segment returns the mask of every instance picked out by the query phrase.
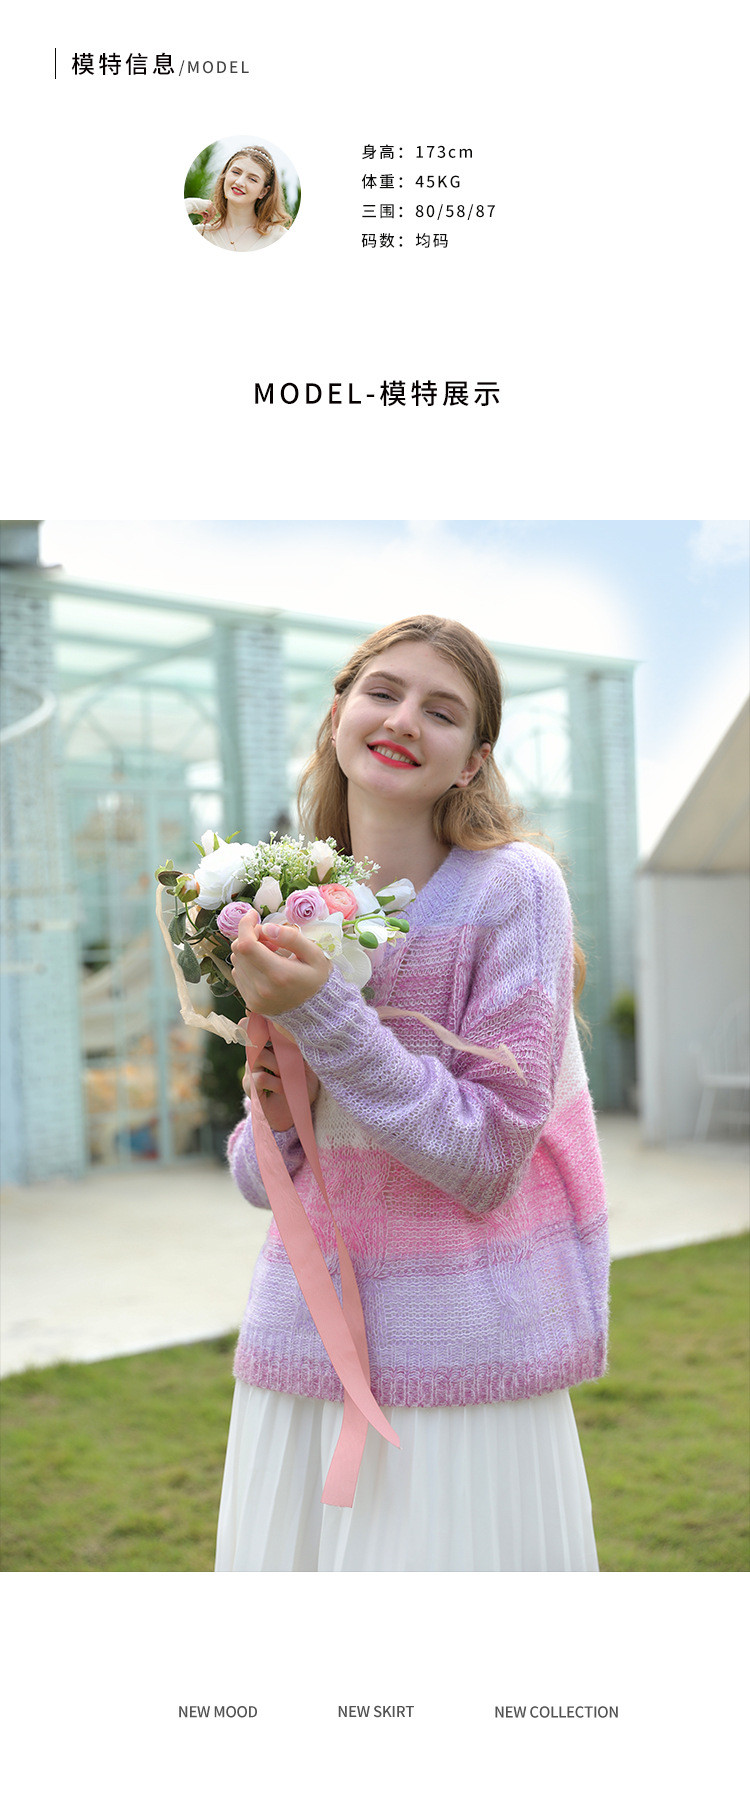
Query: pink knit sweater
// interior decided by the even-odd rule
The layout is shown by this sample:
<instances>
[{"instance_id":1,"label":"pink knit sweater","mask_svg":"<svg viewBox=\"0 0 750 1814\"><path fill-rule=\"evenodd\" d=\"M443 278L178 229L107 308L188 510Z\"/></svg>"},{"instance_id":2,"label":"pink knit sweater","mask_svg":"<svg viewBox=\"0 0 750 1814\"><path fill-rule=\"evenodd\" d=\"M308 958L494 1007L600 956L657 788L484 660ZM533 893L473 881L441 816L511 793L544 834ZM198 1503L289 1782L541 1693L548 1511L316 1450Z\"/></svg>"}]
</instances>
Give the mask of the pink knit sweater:
<instances>
[{"instance_id":1,"label":"pink knit sweater","mask_svg":"<svg viewBox=\"0 0 750 1814\"><path fill-rule=\"evenodd\" d=\"M329 1196L354 1265L363 1304L375 1398L384 1405L448 1405L530 1397L600 1375L605 1367L608 1266L606 1207L593 1113L572 1008L572 923L567 893L558 865L533 845L517 843L484 853L453 849L409 910L410 935L386 953L370 987L371 1005L333 969L323 989L303 1006L278 1017L321 1080L314 1124ZM234 1362L237 1378L275 1390L327 1399L344 1397L272 1222L255 1271ZM321 1194L293 1133L276 1136L340 1291L335 1240ZM418 1021L379 1022L374 1007L387 1004L420 1011L477 1046L506 1045L518 1060L525 1081L485 1059L450 1049ZM247 1118L229 1139L230 1164L239 1189L254 1204L266 1203Z\"/></svg>"}]
</instances>

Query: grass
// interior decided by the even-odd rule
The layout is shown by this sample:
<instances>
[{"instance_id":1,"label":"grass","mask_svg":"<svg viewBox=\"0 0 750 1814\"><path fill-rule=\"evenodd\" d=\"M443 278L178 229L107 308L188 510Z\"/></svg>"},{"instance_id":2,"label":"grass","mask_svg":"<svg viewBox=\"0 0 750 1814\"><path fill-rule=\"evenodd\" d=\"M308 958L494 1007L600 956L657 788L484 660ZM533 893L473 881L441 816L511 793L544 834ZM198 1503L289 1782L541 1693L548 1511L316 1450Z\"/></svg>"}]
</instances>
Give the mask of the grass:
<instances>
[{"instance_id":1,"label":"grass","mask_svg":"<svg viewBox=\"0 0 750 1814\"><path fill-rule=\"evenodd\" d=\"M235 1336L90 1364L67 1364L12 1376L3 1381L0 1400L3 1418L2 1568L16 1571L204 1571L212 1569L217 1512L232 1393L231 1365Z\"/></svg>"},{"instance_id":2,"label":"grass","mask_svg":"<svg viewBox=\"0 0 750 1814\"><path fill-rule=\"evenodd\" d=\"M612 1267L610 1362L608 1375L571 1393L591 1490L600 1566L603 1571L743 1571L748 1569L748 1238L744 1236L618 1261Z\"/></svg>"},{"instance_id":3,"label":"grass","mask_svg":"<svg viewBox=\"0 0 750 1814\"><path fill-rule=\"evenodd\" d=\"M748 1240L741 1237L616 1262L612 1271L612 1330L609 1374L572 1393L591 1489L601 1569L608 1571L736 1571L747 1569L747 1314ZM87 1365L64 1365L8 1377L0 1390L3 1419L3 1569L15 1571L206 1571L212 1569L215 1525L231 1398L231 1356L235 1338L228 1338Z\"/></svg>"}]
</instances>

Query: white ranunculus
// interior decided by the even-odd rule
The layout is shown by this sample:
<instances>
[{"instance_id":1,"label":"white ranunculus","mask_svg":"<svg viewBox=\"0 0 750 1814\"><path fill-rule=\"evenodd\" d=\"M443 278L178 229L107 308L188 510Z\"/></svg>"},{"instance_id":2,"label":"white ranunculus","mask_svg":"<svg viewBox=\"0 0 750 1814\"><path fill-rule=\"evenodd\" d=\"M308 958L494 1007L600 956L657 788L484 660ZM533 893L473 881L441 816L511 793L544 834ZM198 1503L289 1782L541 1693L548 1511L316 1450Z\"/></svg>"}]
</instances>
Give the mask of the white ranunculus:
<instances>
[{"instance_id":1,"label":"white ranunculus","mask_svg":"<svg viewBox=\"0 0 750 1814\"><path fill-rule=\"evenodd\" d=\"M273 877L267 875L262 881L253 899L253 905L259 913L263 907L267 907L271 912L275 912L281 907L283 898L279 882Z\"/></svg>"},{"instance_id":2,"label":"white ranunculus","mask_svg":"<svg viewBox=\"0 0 750 1814\"><path fill-rule=\"evenodd\" d=\"M211 910L227 904L246 883L245 863L249 846L241 846L220 841L218 849L210 848L206 856L199 863L194 873L196 881L199 885L199 906Z\"/></svg>"},{"instance_id":3,"label":"white ranunculus","mask_svg":"<svg viewBox=\"0 0 750 1814\"><path fill-rule=\"evenodd\" d=\"M416 898L415 891L412 883L406 878L401 878L380 890L377 898L387 914L398 914L411 902Z\"/></svg>"},{"instance_id":4,"label":"white ranunculus","mask_svg":"<svg viewBox=\"0 0 750 1814\"><path fill-rule=\"evenodd\" d=\"M214 845L215 837L218 836L211 828L202 833L200 840L198 841L206 854L214 850ZM219 838L219 844L226 842Z\"/></svg>"},{"instance_id":5,"label":"white ranunculus","mask_svg":"<svg viewBox=\"0 0 750 1814\"><path fill-rule=\"evenodd\" d=\"M328 844L321 840L315 840L310 847L310 852L312 863L316 867L320 883L324 882L335 861L335 853Z\"/></svg>"},{"instance_id":6,"label":"white ranunculus","mask_svg":"<svg viewBox=\"0 0 750 1814\"><path fill-rule=\"evenodd\" d=\"M365 884L353 881L346 884L357 901L359 914L380 913L380 908L377 898Z\"/></svg>"}]
</instances>

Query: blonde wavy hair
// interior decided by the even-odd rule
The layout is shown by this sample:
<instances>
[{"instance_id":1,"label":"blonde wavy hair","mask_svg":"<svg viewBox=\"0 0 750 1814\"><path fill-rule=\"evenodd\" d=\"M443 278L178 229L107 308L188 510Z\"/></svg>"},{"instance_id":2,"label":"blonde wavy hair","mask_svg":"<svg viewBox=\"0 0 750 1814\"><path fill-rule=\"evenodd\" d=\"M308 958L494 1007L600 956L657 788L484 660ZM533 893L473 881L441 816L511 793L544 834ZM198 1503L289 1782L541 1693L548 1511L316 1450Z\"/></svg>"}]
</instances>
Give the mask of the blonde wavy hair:
<instances>
[{"instance_id":1,"label":"blonde wavy hair","mask_svg":"<svg viewBox=\"0 0 750 1814\"><path fill-rule=\"evenodd\" d=\"M477 705L474 748L488 742L492 752L500 734L502 715L502 683L496 660L481 639L458 621L430 615L416 615L396 622L371 634L354 652L334 680L334 693L342 703L367 663L398 643L413 641L426 642L457 668L472 689ZM527 825L522 807L511 799L504 779L491 752L466 787L450 789L437 800L433 809L433 829L441 844L472 850L494 849L514 841L530 841L550 848L549 840ZM332 738L332 713L329 709L320 727L313 753L301 775L298 796L300 821L306 837L334 837L337 847L351 854L347 780L338 762ZM574 942L574 999L576 1007L585 981L586 959L579 945Z\"/></svg>"},{"instance_id":2,"label":"blonde wavy hair","mask_svg":"<svg viewBox=\"0 0 750 1814\"><path fill-rule=\"evenodd\" d=\"M217 178L211 198L211 211L205 218L201 232L217 232L224 226L227 215L227 201L224 191L224 180L231 165L240 157L251 157L263 170L267 179L267 186L255 204L255 227L259 234L264 235L275 225L291 226L291 217L286 209L278 171L269 152L262 146L246 146L234 152L227 160Z\"/></svg>"}]
</instances>

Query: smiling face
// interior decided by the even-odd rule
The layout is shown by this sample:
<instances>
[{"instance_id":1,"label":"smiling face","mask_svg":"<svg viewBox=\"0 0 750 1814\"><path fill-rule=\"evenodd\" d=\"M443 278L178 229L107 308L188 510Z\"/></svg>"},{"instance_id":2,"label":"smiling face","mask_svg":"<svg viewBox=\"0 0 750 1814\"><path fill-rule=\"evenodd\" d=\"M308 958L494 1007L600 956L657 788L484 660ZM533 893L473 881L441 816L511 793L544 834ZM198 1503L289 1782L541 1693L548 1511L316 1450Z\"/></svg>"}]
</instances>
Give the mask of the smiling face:
<instances>
[{"instance_id":1,"label":"smiling face","mask_svg":"<svg viewBox=\"0 0 750 1814\"><path fill-rule=\"evenodd\" d=\"M406 641L393 645L366 664L343 698L335 700L332 717L337 760L352 790L393 803L402 803L405 811L428 811L450 787L466 788L490 751L490 744L476 745L477 702L470 685L454 664L436 652L427 641Z\"/></svg>"},{"instance_id":2,"label":"smiling face","mask_svg":"<svg viewBox=\"0 0 750 1814\"><path fill-rule=\"evenodd\" d=\"M253 210L256 204L267 191L269 184L268 173L260 163L248 156L240 155L230 161L224 176L224 195L228 204L238 208L249 205Z\"/></svg>"}]
</instances>

